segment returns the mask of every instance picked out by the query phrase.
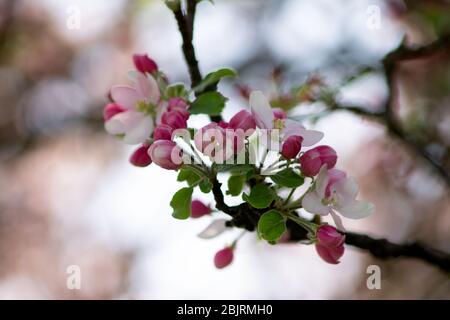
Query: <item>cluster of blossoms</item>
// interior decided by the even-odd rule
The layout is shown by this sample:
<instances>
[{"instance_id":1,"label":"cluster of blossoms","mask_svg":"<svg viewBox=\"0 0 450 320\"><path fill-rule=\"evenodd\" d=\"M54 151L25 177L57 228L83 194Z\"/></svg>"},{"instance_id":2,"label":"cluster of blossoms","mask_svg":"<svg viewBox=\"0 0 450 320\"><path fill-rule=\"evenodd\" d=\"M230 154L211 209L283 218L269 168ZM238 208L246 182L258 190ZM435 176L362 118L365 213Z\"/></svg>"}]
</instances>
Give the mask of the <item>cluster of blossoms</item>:
<instances>
[{"instance_id":1,"label":"cluster of blossoms","mask_svg":"<svg viewBox=\"0 0 450 320\"><path fill-rule=\"evenodd\" d=\"M242 199L260 217L256 227L260 237L271 243L281 242L287 235L286 220L292 220L307 231L309 241L314 244L320 257L328 263L337 264L344 252L345 231L339 214L349 219L359 219L369 216L374 210L373 204L356 200L358 184L343 171L336 169L337 153L331 146L322 145L314 146L324 137L322 132L307 129L299 122L289 119L285 110L271 107L267 98L259 91L253 91L248 94L250 110L238 111L229 121L211 122L195 132L188 129L187 121L191 113L197 113L196 102L200 99L204 102L208 96L197 93L196 101L190 102L191 93L186 90L171 90L166 77L158 69L156 63L145 55L134 55L135 70L131 75L133 86L116 86L111 89L112 103L106 105L104 112L106 130L129 144L140 144L129 159L132 164L143 167L153 163L165 169L179 171L178 181L187 181L189 187L179 190L173 197L171 205L174 210L173 216L178 219L195 218L215 215L215 211L200 200L192 200L193 189L198 186L203 193L210 193L219 172L230 172L227 195L235 196L242 195ZM237 240L215 254L214 263L218 269L231 264ZM217 236L226 229L226 219L216 219L200 236L205 239ZM304 218L297 212L301 209L318 216L331 216L336 227L323 223L317 223ZM305 192L296 200L291 199L296 189L304 184L305 180L310 182ZM286 198L278 194L283 189L291 190ZM219 81L218 73L206 76L205 81L215 78ZM265 164L269 154L276 160L269 165Z\"/></svg>"}]
</instances>

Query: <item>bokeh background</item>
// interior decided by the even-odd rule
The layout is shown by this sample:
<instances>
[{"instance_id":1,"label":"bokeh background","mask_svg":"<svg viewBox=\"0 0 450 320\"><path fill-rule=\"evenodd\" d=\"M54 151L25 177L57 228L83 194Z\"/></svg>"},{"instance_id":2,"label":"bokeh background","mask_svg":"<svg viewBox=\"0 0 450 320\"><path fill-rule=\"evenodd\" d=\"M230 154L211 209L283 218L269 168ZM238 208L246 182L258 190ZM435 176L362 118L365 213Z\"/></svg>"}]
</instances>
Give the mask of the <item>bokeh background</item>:
<instances>
[{"instance_id":1,"label":"bokeh background","mask_svg":"<svg viewBox=\"0 0 450 320\"><path fill-rule=\"evenodd\" d=\"M153 165L145 169L132 167L127 161L132 149L104 133L101 112L111 85L126 82L126 72L132 68L131 54L148 52L172 81L188 82L189 78L180 48L181 40L172 14L161 1L89 0L0 0L0 299L104 299L339 299L450 298L450 276L423 262L409 259L377 260L359 249L348 247L340 265L328 265L320 260L312 247L296 244L271 246L257 240L254 234L248 234L240 241L234 263L227 269L215 270L212 260L215 252L235 238L233 230L209 242L195 237L209 222L209 218L181 221L172 218L169 204L172 194L180 187L175 174ZM284 66L286 84L301 83L312 72L318 72L332 84L360 66L371 66L376 69L341 89L340 98L376 111L386 100L388 90L383 73L378 71L380 59L397 46L406 34L410 43L425 44L450 31L450 2L443 0L423 1L313 0L215 0L213 5L206 0L198 5L194 42L203 73L222 67L234 67L239 73L238 83L274 93L273 68ZM376 213L363 221L345 221L347 228L398 242L419 241L450 253L450 205L448 184L410 149L387 133L383 125L347 112L333 112L308 125L325 132L324 142L334 146L340 156L338 166L347 170L361 183L361 198L376 203ZM448 172L450 165L450 61L448 53L402 63L396 78L397 94L396 112L407 135L422 145ZM226 82L219 87L230 100L223 114L226 119L246 105L232 82ZM382 275L382 290L368 290L366 268L372 264L380 265ZM66 268L71 265L81 266L81 290L68 290ZM380 8L380 28L368 28L369 6ZM292 113L321 108L317 105L301 104ZM73 28L68 18L79 13L81 28ZM207 117L193 116L190 125L206 124ZM194 195L212 204L213 199L201 194Z\"/></svg>"}]
</instances>

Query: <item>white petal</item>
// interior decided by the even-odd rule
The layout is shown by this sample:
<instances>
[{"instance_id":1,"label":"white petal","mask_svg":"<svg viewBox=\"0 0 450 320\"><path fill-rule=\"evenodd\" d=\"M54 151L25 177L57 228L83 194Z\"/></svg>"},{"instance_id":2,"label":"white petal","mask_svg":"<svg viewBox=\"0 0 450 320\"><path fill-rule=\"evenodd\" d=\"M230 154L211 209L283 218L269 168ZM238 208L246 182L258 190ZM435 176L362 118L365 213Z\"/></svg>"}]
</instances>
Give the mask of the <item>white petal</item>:
<instances>
[{"instance_id":1,"label":"white petal","mask_svg":"<svg viewBox=\"0 0 450 320\"><path fill-rule=\"evenodd\" d=\"M357 183L353 178L350 177L342 179L334 184L333 188L336 192L338 199L339 205L342 207L347 206L345 205L350 204L355 201L359 188L358 184Z\"/></svg>"},{"instance_id":2,"label":"white petal","mask_svg":"<svg viewBox=\"0 0 450 320\"><path fill-rule=\"evenodd\" d=\"M274 115L268 100L261 91L252 91L250 95L249 103L250 105L252 114L258 127L262 129L272 129L273 125Z\"/></svg>"},{"instance_id":3,"label":"white petal","mask_svg":"<svg viewBox=\"0 0 450 320\"><path fill-rule=\"evenodd\" d=\"M328 184L329 178L328 179L327 169L326 165L323 165L320 170L317 176L315 190L318 195L321 199L325 198L326 188Z\"/></svg>"},{"instance_id":4,"label":"white petal","mask_svg":"<svg viewBox=\"0 0 450 320\"><path fill-rule=\"evenodd\" d=\"M135 86L137 91L142 97L142 99L155 105L159 102L160 96L160 92L159 87L155 79L150 75L145 75L139 72L136 76Z\"/></svg>"},{"instance_id":5,"label":"white petal","mask_svg":"<svg viewBox=\"0 0 450 320\"><path fill-rule=\"evenodd\" d=\"M112 98L116 103L125 108L129 109L133 109L135 108L137 103L141 98L140 94L137 92L135 88L128 86L114 86L111 90L111 94Z\"/></svg>"},{"instance_id":6,"label":"white petal","mask_svg":"<svg viewBox=\"0 0 450 320\"><path fill-rule=\"evenodd\" d=\"M361 219L366 217L372 214L373 213L375 208L373 204L369 202L359 201L355 201L351 203L344 207L336 207L336 210L340 212L344 217L352 219Z\"/></svg>"},{"instance_id":7,"label":"white petal","mask_svg":"<svg viewBox=\"0 0 450 320\"><path fill-rule=\"evenodd\" d=\"M299 122L291 119L285 119L285 127L283 131L284 139L288 137L293 135L297 135L302 136L303 139L302 146L307 147L314 145L322 139L324 135L322 132L314 130L309 130L305 129L303 125Z\"/></svg>"},{"instance_id":8,"label":"white petal","mask_svg":"<svg viewBox=\"0 0 450 320\"><path fill-rule=\"evenodd\" d=\"M290 119L285 119L284 122L285 128L284 126L283 132L284 138L286 138L293 135L300 135L300 131L305 129L301 123L297 121Z\"/></svg>"},{"instance_id":9,"label":"white petal","mask_svg":"<svg viewBox=\"0 0 450 320\"><path fill-rule=\"evenodd\" d=\"M317 194L316 192L308 192L304 197L302 200L302 205L305 210L311 213L322 215L326 215L330 213L330 209L329 207L322 204L321 199Z\"/></svg>"},{"instance_id":10,"label":"white petal","mask_svg":"<svg viewBox=\"0 0 450 320\"><path fill-rule=\"evenodd\" d=\"M307 147L311 146L317 143L322 139L324 135L322 132L314 130L301 129L299 135L303 137L303 139L302 146Z\"/></svg>"},{"instance_id":11,"label":"white petal","mask_svg":"<svg viewBox=\"0 0 450 320\"><path fill-rule=\"evenodd\" d=\"M346 231L345 227L343 226L342 219L332 210L330 210L330 213L335 224L337 228L338 229L344 232Z\"/></svg>"},{"instance_id":12,"label":"white petal","mask_svg":"<svg viewBox=\"0 0 450 320\"><path fill-rule=\"evenodd\" d=\"M141 113L132 112L138 115L135 120L133 126L129 127L123 139L124 142L128 144L137 144L145 142L145 140L149 138L153 130L153 120L150 116L146 116Z\"/></svg>"},{"instance_id":13,"label":"white petal","mask_svg":"<svg viewBox=\"0 0 450 320\"><path fill-rule=\"evenodd\" d=\"M124 138L124 142L130 144L137 144L145 141L150 135L153 129L153 121L150 117L138 112L130 110L118 114L114 116L105 123L105 128L107 132L114 135L121 134L125 134Z\"/></svg>"},{"instance_id":14,"label":"white petal","mask_svg":"<svg viewBox=\"0 0 450 320\"><path fill-rule=\"evenodd\" d=\"M203 239L210 239L215 237L219 235L224 232L227 228L225 224L227 220L225 219L219 219L215 220L210 224L201 232L197 236Z\"/></svg>"}]
</instances>

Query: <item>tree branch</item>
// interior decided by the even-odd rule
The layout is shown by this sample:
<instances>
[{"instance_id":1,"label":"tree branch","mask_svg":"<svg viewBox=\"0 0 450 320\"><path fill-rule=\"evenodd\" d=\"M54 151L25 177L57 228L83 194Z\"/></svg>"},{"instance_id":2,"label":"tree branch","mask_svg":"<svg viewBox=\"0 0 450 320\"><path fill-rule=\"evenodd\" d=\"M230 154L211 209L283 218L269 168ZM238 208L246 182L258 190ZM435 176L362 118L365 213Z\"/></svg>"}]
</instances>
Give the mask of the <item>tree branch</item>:
<instances>
[{"instance_id":1,"label":"tree branch","mask_svg":"<svg viewBox=\"0 0 450 320\"><path fill-rule=\"evenodd\" d=\"M370 252L374 256L381 259L387 259L401 257L408 257L420 259L436 266L446 272L450 272L450 254L427 247L418 243L405 244L401 245L392 243L385 239L375 239L366 235L350 232L346 232L346 238L345 243ZM259 218L267 209L258 210L251 207L245 202L236 206L228 206L224 201L224 197L221 189L221 185L215 177L212 181L213 185L213 192L217 209L233 217L226 225L232 227L244 228L249 231L255 231ZM288 241L298 241L307 239L307 231L296 223L288 220L287 227L290 236Z\"/></svg>"},{"instance_id":2,"label":"tree branch","mask_svg":"<svg viewBox=\"0 0 450 320\"><path fill-rule=\"evenodd\" d=\"M391 135L395 137L405 144L408 148L421 157L444 181L450 187L450 174L442 164L428 153L424 145L420 144L409 137L402 129L396 117L394 110L394 90L395 92L394 77L398 62L413 59L423 58L445 50L450 50L450 34L442 37L428 45L415 48L408 48L403 41L400 46L386 56L382 61L385 75L389 91L387 100L381 112L371 112L360 106L347 106L336 103L328 105L330 110L345 110L361 116L369 118L383 124Z\"/></svg>"},{"instance_id":3,"label":"tree branch","mask_svg":"<svg viewBox=\"0 0 450 320\"><path fill-rule=\"evenodd\" d=\"M193 39L195 16L196 12L197 0L186 0L186 13L184 15L180 5L178 8L172 10L176 19L180 33L182 37L182 49L184 57L188 67L191 81L191 87L194 87L200 83L202 79L202 75L200 71L198 61L196 57L195 49L192 43ZM220 122L223 118L219 115L215 116L210 116L211 121ZM203 91L214 91L218 88L214 85L210 87L208 87ZM198 92L197 96L201 94L203 92Z\"/></svg>"},{"instance_id":4,"label":"tree branch","mask_svg":"<svg viewBox=\"0 0 450 320\"><path fill-rule=\"evenodd\" d=\"M180 33L182 37L182 49L189 71L191 82L192 87L196 86L202 80L202 76L199 67L194 47L192 43L193 38L194 24L196 9L196 0L187 0L187 15L183 14L181 6L177 9L173 10L174 15L177 22Z\"/></svg>"}]
</instances>

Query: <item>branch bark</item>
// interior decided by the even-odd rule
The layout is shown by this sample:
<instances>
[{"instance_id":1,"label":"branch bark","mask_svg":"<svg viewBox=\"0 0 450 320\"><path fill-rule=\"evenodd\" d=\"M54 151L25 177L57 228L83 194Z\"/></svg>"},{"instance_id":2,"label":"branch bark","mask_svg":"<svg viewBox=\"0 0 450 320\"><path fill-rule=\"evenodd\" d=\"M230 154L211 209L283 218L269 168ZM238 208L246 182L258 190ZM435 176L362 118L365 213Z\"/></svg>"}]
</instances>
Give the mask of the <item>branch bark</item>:
<instances>
[{"instance_id":1,"label":"branch bark","mask_svg":"<svg viewBox=\"0 0 450 320\"><path fill-rule=\"evenodd\" d=\"M436 159L432 155L428 153L425 146L410 138L407 133L403 131L402 127L397 118L394 109L395 88L394 79L395 74L398 63L407 60L423 58L446 50L450 50L450 34L441 37L435 41L427 45L414 48L407 47L403 41L400 46L388 54L382 61L385 76L389 90L388 97L381 112L371 112L360 106L347 106L336 103L328 107L332 110L344 110L376 121L383 124L389 133L403 143L413 152L421 157L448 186L450 186L450 172Z\"/></svg>"}]
</instances>

